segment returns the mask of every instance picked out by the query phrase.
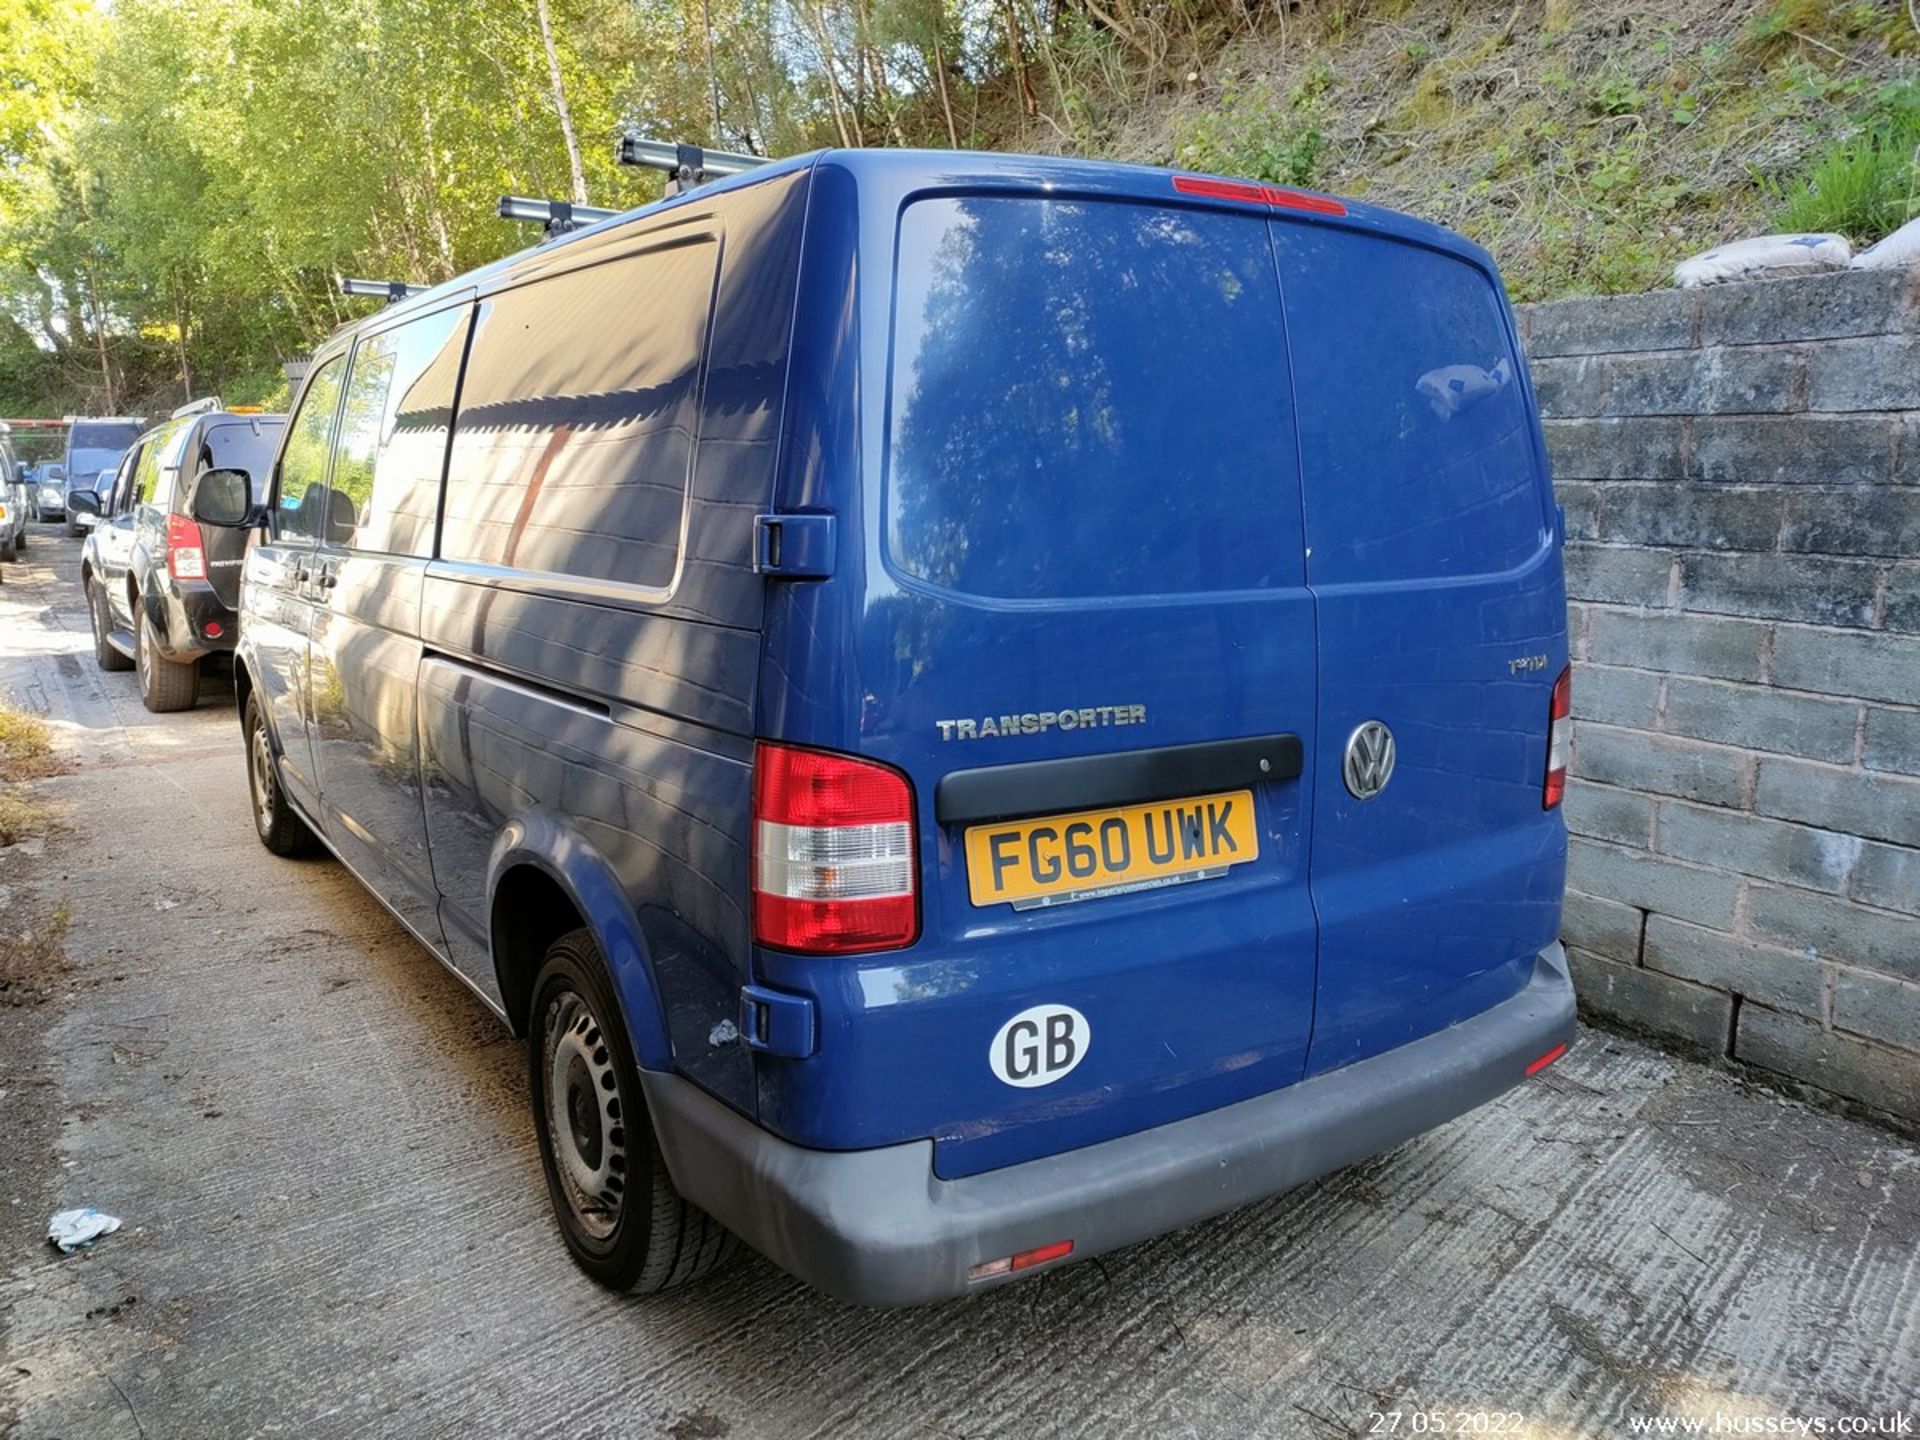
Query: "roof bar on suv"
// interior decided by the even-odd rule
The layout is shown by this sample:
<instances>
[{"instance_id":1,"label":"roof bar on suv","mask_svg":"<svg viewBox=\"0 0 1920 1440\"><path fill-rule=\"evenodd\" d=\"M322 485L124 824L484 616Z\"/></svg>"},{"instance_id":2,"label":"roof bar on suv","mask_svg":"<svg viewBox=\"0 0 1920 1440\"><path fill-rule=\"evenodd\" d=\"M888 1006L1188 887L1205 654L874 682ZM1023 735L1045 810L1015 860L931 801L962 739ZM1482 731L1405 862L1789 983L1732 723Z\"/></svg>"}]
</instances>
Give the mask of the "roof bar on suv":
<instances>
[{"instance_id":1,"label":"roof bar on suv","mask_svg":"<svg viewBox=\"0 0 1920 1440\"><path fill-rule=\"evenodd\" d=\"M703 148L697 145L651 140L627 134L619 139L616 156L618 164L662 170L668 175L667 195L675 195L709 180L730 176L770 163L766 158Z\"/></svg>"},{"instance_id":2,"label":"roof bar on suv","mask_svg":"<svg viewBox=\"0 0 1920 1440\"><path fill-rule=\"evenodd\" d=\"M385 299L388 304L394 304L408 297L424 292L428 287L405 282L339 277L338 282L341 294Z\"/></svg>"}]
</instances>

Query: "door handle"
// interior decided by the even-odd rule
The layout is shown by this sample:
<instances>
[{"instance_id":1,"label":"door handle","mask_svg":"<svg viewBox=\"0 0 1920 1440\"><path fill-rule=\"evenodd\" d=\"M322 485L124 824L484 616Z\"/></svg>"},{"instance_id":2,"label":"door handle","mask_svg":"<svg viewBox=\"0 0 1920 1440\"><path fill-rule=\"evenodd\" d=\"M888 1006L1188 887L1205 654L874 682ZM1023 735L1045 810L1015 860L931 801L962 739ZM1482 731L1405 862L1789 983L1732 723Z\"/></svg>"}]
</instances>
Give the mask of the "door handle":
<instances>
[{"instance_id":1,"label":"door handle","mask_svg":"<svg viewBox=\"0 0 1920 1440\"><path fill-rule=\"evenodd\" d=\"M320 572L319 583L323 589L331 590L337 585L337 575L330 569Z\"/></svg>"}]
</instances>

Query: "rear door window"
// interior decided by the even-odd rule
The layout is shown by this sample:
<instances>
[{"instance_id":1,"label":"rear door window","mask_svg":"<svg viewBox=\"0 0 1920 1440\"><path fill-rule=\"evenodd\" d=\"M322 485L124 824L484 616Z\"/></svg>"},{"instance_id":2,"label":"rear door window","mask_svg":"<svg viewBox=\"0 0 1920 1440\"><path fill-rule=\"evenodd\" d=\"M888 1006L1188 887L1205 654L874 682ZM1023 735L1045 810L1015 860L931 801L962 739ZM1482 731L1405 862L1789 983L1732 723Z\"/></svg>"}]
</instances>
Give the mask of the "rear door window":
<instances>
[{"instance_id":1,"label":"rear door window","mask_svg":"<svg viewBox=\"0 0 1920 1440\"><path fill-rule=\"evenodd\" d=\"M1314 585L1491 573L1518 566L1545 543L1545 500L1534 448L1534 428L1498 292L1489 276L1462 259L1413 244L1312 224L1276 224L1276 239L1293 347L1311 581Z\"/></svg>"},{"instance_id":2,"label":"rear door window","mask_svg":"<svg viewBox=\"0 0 1920 1440\"><path fill-rule=\"evenodd\" d=\"M699 403L698 386L711 306L718 246L703 235L518 288L483 301L471 348L450 452L441 557L664 590L671 585L678 566Z\"/></svg>"},{"instance_id":3,"label":"rear door window","mask_svg":"<svg viewBox=\"0 0 1920 1440\"><path fill-rule=\"evenodd\" d=\"M426 558L432 554L448 430L464 347L469 310L465 306L429 315L361 339L354 352L345 398L332 478L328 542L358 550Z\"/></svg>"},{"instance_id":4,"label":"rear door window","mask_svg":"<svg viewBox=\"0 0 1920 1440\"><path fill-rule=\"evenodd\" d=\"M249 474L254 503L259 504L264 498L271 462L281 434L282 424L277 417L271 421L241 421L218 424L209 427L205 439L204 468L241 469Z\"/></svg>"},{"instance_id":5,"label":"rear door window","mask_svg":"<svg viewBox=\"0 0 1920 1440\"><path fill-rule=\"evenodd\" d=\"M899 231L885 508L888 559L906 576L967 594L1016 600L1246 590L1300 581L1300 527L1281 303L1265 219L1218 211L1024 195L923 199L904 211Z\"/></svg>"}]
</instances>

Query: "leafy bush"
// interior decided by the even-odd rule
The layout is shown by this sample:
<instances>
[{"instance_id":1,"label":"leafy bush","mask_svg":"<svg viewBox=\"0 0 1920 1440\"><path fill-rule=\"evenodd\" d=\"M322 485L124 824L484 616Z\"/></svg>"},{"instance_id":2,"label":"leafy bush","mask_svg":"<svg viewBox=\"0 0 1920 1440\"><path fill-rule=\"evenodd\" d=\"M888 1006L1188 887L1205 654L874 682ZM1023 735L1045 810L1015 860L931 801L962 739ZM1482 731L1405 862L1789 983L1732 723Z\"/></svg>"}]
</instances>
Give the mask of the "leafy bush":
<instances>
[{"instance_id":1,"label":"leafy bush","mask_svg":"<svg viewBox=\"0 0 1920 1440\"><path fill-rule=\"evenodd\" d=\"M1318 164L1327 147L1327 138L1317 122L1322 83L1316 86L1303 86L1284 107L1267 98L1251 100L1231 89L1224 93L1217 108L1200 114L1191 122L1177 148L1178 163L1193 168L1295 186L1313 185Z\"/></svg>"}]
</instances>

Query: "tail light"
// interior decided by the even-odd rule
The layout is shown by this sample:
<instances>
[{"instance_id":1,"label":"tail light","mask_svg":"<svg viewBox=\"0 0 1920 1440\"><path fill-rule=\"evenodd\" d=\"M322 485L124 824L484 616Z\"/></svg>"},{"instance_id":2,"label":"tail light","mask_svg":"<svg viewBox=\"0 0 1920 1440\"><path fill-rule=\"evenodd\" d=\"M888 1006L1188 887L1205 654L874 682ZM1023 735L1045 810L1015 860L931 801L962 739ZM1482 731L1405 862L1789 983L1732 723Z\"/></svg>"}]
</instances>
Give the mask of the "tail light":
<instances>
[{"instance_id":1,"label":"tail light","mask_svg":"<svg viewBox=\"0 0 1920 1440\"><path fill-rule=\"evenodd\" d=\"M1551 809L1561 804L1565 794L1571 738L1570 704L1571 700L1571 669L1569 665L1554 682L1551 698L1547 765L1543 794L1543 809Z\"/></svg>"},{"instance_id":2,"label":"tail light","mask_svg":"<svg viewBox=\"0 0 1920 1440\"><path fill-rule=\"evenodd\" d=\"M757 942L768 947L817 953L853 953L907 946L918 936L918 919L912 790L905 776L887 766L817 751L762 742L757 748L754 792L753 930Z\"/></svg>"},{"instance_id":3,"label":"tail light","mask_svg":"<svg viewBox=\"0 0 1920 1440\"><path fill-rule=\"evenodd\" d=\"M187 516L169 515L166 531L168 571L175 580L205 580L207 573L203 538L197 523Z\"/></svg>"}]
</instances>

